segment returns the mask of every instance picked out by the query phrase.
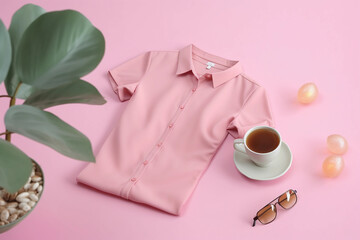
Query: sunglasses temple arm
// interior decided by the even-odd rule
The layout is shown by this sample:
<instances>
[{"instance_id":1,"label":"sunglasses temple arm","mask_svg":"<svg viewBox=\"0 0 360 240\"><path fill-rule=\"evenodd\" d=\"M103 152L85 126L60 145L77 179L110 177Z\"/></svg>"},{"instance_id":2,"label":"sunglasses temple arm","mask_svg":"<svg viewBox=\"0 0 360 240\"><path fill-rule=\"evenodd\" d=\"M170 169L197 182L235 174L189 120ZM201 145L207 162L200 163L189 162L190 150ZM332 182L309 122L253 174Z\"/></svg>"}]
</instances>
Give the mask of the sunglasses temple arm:
<instances>
[{"instance_id":1,"label":"sunglasses temple arm","mask_svg":"<svg viewBox=\"0 0 360 240\"><path fill-rule=\"evenodd\" d=\"M252 227L254 227L256 223L257 217L254 217L253 219L253 223Z\"/></svg>"}]
</instances>

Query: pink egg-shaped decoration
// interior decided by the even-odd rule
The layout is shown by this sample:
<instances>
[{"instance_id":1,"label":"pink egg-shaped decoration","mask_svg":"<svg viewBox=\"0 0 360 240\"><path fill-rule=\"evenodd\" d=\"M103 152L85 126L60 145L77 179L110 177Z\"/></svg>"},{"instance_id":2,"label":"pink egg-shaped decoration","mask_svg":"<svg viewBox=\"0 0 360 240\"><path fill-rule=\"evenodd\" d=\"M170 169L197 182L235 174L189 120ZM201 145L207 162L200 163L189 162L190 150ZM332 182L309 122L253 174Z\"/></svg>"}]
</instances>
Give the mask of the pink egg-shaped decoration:
<instances>
[{"instance_id":1,"label":"pink egg-shaped decoration","mask_svg":"<svg viewBox=\"0 0 360 240\"><path fill-rule=\"evenodd\" d=\"M346 153L348 146L347 140L342 136L337 134L333 134L333 135L328 136L327 141L327 146L330 152L337 154L341 154L339 155Z\"/></svg>"},{"instance_id":2,"label":"pink egg-shaped decoration","mask_svg":"<svg viewBox=\"0 0 360 240\"><path fill-rule=\"evenodd\" d=\"M333 155L328 157L324 160L322 168L324 173L326 177L332 177L330 178L336 177L341 173L344 167L344 162L342 157L337 155Z\"/></svg>"},{"instance_id":3,"label":"pink egg-shaped decoration","mask_svg":"<svg viewBox=\"0 0 360 240\"><path fill-rule=\"evenodd\" d=\"M310 82L301 86L299 90L298 91L298 95L297 97L299 102L302 103L306 104L310 103L314 101L318 95L318 91L317 87L314 83Z\"/></svg>"}]
</instances>

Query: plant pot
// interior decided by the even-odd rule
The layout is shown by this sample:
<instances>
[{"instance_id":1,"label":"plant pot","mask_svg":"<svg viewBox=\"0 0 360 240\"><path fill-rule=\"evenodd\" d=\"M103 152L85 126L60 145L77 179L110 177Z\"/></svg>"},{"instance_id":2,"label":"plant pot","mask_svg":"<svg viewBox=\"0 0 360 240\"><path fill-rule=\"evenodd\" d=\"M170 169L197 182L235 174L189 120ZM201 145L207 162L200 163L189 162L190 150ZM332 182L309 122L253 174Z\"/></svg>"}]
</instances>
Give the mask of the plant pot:
<instances>
[{"instance_id":1,"label":"plant pot","mask_svg":"<svg viewBox=\"0 0 360 240\"><path fill-rule=\"evenodd\" d=\"M27 217L33 210L37 205L40 200L41 197L44 190L45 183L44 174L40 166L36 161L32 160L35 165L35 167L36 171L41 173L43 182L42 184L43 188L39 194L38 195L38 200L36 201L34 206L29 210L21 217L17 219L14 221L2 226L0 226L0 234L5 232L17 225L19 223Z\"/></svg>"}]
</instances>

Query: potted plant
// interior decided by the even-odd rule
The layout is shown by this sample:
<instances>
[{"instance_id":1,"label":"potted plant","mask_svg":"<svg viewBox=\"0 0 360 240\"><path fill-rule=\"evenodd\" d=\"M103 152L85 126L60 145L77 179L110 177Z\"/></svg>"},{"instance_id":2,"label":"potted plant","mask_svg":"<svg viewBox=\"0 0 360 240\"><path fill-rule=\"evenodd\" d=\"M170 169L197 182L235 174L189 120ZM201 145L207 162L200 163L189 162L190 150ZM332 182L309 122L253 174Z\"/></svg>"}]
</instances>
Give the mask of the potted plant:
<instances>
[{"instance_id":1,"label":"potted plant","mask_svg":"<svg viewBox=\"0 0 360 240\"><path fill-rule=\"evenodd\" d=\"M6 129L0 129L0 233L9 229L26 217L36 205L43 191L44 179L43 172L37 163L11 143L11 135L17 133L48 146L66 156L76 159L91 162L95 161L90 141L86 136L45 109L53 106L70 103L102 104L106 102L95 87L80 78L93 70L101 60L104 54L105 42L102 33L92 25L88 19L78 12L70 10L47 12L41 7L31 4L26 4L13 15L8 31L0 19L0 87L5 84L7 95L0 95L0 101L9 101L9 108L5 114L4 121ZM23 103L19 105L15 104L17 99L24 99Z\"/></svg>"}]
</instances>

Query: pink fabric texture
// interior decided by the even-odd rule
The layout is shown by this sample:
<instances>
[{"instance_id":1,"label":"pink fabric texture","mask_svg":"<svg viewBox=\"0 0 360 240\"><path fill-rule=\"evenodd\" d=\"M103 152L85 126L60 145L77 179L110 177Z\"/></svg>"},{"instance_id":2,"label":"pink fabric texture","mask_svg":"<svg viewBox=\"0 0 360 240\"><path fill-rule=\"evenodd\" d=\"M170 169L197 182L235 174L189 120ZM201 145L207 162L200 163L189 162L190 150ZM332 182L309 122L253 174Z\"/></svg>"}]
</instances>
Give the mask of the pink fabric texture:
<instances>
[{"instance_id":1,"label":"pink fabric texture","mask_svg":"<svg viewBox=\"0 0 360 240\"><path fill-rule=\"evenodd\" d=\"M235 138L241 137L247 129L257 125L267 125L274 126L269 104L264 88L245 76L239 62L225 59L205 52L192 44L178 51L150 51L136 57L109 71L111 86L121 101L129 100L128 105L97 155L97 162L88 164L76 180L105 192L113 194L132 201L149 205L175 215L181 215L185 206L203 174L229 132Z\"/></svg>"}]
</instances>

